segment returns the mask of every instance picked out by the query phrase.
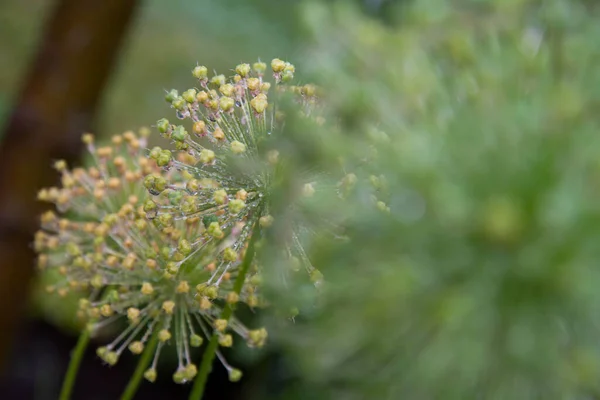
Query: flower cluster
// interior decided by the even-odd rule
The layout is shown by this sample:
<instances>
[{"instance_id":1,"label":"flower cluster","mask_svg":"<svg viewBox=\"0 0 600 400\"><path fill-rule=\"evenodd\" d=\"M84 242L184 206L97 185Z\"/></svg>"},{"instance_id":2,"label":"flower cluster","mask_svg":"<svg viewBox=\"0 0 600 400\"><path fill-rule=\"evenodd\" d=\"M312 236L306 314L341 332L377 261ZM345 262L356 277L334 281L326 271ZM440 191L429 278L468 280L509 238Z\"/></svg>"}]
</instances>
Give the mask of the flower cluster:
<instances>
[{"instance_id":1,"label":"flower cluster","mask_svg":"<svg viewBox=\"0 0 600 400\"><path fill-rule=\"evenodd\" d=\"M60 216L50 210L41 217L42 228L36 235L35 244L40 269L52 269L65 278L46 289L62 296L73 290L81 293L78 314L93 332L120 319L129 323L113 342L98 349L97 355L110 365L115 364L126 349L135 354L141 354L154 336L158 338L154 359L144 376L150 381L155 381L157 360L165 344L174 343L180 364L173 377L179 384L191 380L198 370L191 359L190 348L202 346L203 340L217 334L220 347L232 347L234 333L252 347L261 347L268 337L265 328L250 329L235 317L223 318L223 309L242 301L252 308L267 304L260 294L261 268L255 260L241 276L239 288L235 288L252 234L266 228L274 221L269 212L269 190L274 169L282 162L276 149L262 149L269 136L280 131L285 117L268 96L272 84L265 77L266 63L238 64L231 79L218 75L208 79L206 67L198 66L192 71L200 86L179 94L174 90L166 94L179 119L191 119L191 135L183 125L172 124L164 118L158 121L157 128L161 135L174 143L175 151L147 147L148 130L114 136L110 146L97 147L93 135L84 135L83 139L93 159L93 167L71 169L61 160L55 166L62 176L62 187L40 190L39 199L55 204ZM317 99L313 85L295 86L285 84L293 78L294 66L275 58L271 64L275 86L291 92L304 116L312 118ZM321 283L322 275L310 263L296 235L292 235L288 252L295 270L305 268L315 283ZM217 352L232 381L240 379L242 373L233 367ZM316 189L308 180L302 193L309 197Z\"/></svg>"},{"instance_id":2,"label":"flower cluster","mask_svg":"<svg viewBox=\"0 0 600 400\"><path fill-rule=\"evenodd\" d=\"M256 222L266 228L274 221L269 212L269 194L274 171L281 161L278 150L268 148L268 138L281 132L285 118L276 101L272 102L269 94L272 86L265 73L267 65L259 61L253 65L243 64L236 66L234 76L228 79L223 75L215 75L209 79L207 67L198 66L191 71L198 80L199 87L186 90L180 95L175 89L167 93L166 99L176 111L178 120L189 120L190 129L163 118L158 121L156 126L161 135L173 143L178 154L155 146L150 152L150 156L165 171L177 170L181 180L173 182L158 175L149 175L143 183L153 197L144 204L148 216L165 222L173 220L200 220L205 230L203 239L191 244L191 252L212 245L218 250L212 263L216 280L224 274L235 274L249 240L251 226ZM275 58L270 64L276 92L291 92L302 115L320 122L315 110L317 102L316 87L310 84L302 86L286 85L294 77L294 65ZM292 239L288 253L296 270L303 266L316 284L322 280L320 272L312 266L305 254L299 241ZM252 307L260 304L254 281L260 282L260 271L256 267L247 278L239 297ZM308 176L302 192L303 196L311 196L315 190L314 184Z\"/></svg>"}]
</instances>

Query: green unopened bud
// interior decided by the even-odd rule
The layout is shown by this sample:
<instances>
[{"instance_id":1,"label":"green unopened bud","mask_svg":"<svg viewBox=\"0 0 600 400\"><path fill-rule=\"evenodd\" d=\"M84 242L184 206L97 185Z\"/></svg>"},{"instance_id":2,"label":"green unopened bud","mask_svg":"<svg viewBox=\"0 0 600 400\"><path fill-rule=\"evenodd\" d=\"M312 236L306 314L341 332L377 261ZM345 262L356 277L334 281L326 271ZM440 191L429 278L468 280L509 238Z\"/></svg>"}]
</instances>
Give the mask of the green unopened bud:
<instances>
[{"instance_id":1,"label":"green unopened bud","mask_svg":"<svg viewBox=\"0 0 600 400\"><path fill-rule=\"evenodd\" d=\"M144 203L143 209L146 213L156 211L158 207L156 203L153 201L149 199Z\"/></svg>"},{"instance_id":2,"label":"green unopened bud","mask_svg":"<svg viewBox=\"0 0 600 400\"><path fill-rule=\"evenodd\" d=\"M239 369L233 368L228 371L229 380L232 382L237 382L241 379L243 375L241 371Z\"/></svg>"},{"instance_id":3,"label":"green unopened bud","mask_svg":"<svg viewBox=\"0 0 600 400\"><path fill-rule=\"evenodd\" d=\"M171 135L171 138L176 141L182 142L186 140L189 136L188 133L183 126L180 125L175 127Z\"/></svg>"},{"instance_id":4,"label":"green unopened bud","mask_svg":"<svg viewBox=\"0 0 600 400\"><path fill-rule=\"evenodd\" d=\"M168 120L164 118L157 120L157 129L158 129L160 133L165 133L169 131L170 125Z\"/></svg>"},{"instance_id":5,"label":"green unopened bud","mask_svg":"<svg viewBox=\"0 0 600 400\"><path fill-rule=\"evenodd\" d=\"M168 198L171 205L176 205L180 204L183 194L181 191L177 190L170 190L168 194Z\"/></svg>"},{"instance_id":6,"label":"green unopened bud","mask_svg":"<svg viewBox=\"0 0 600 400\"><path fill-rule=\"evenodd\" d=\"M190 345L193 347L199 347L201 346L203 342L203 338L200 336L196 334L192 334L190 337Z\"/></svg>"},{"instance_id":7,"label":"green unopened bud","mask_svg":"<svg viewBox=\"0 0 600 400\"><path fill-rule=\"evenodd\" d=\"M170 90L165 96L165 100L170 103L172 103L179 95L178 91L174 89Z\"/></svg>"},{"instance_id":8,"label":"green unopened bud","mask_svg":"<svg viewBox=\"0 0 600 400\"><path fill-rule=\"evenodd\" d=\"M116 352L112 351L107 351L104 355L103 360L108 364L112 366L113 366L118 362L119 356Z\"/></svg>"},{"instance_id":9,"label":"green unopened bud","mask_svg":"<svg viewBox=\"0 0 600 400\"><path fill-rule=\"evenodd\" d=\"M162 149L158 146L154 146L156 147L153 147L149 154L149 157L152 159L157 160L161 153L162 153Z\"/></svg>"},{"instance_id":10,"label":"green unopened bud","mask_svg":"<svg viewBox=\"0 0 600 400\"><path fill-rule=\"evenodd\" d=\"M181 368L180 367L173 375L173 381L178 384L180 384L184 382L185 380L185 369Z\"/></svg>"},{"instance_id":11,"label":"green unopened bud","mask_svg":"<svg viewBox=\"0 0 600 400\"><path fill-rule=\"evenodd\" d=\"M238 255L236 251L229 247L224 250L223 260L230 262L233 262L237 260Z\"/></svg>"},{"instance_id":12,"label":"green unopened bud","mask_svg":"<svg viewBox=\"0 0 600 400\"><path fill-rule=\"evenodd\" d=\"M212 300L217 298L218 296L218 288L215 286L209 286L205 288L204 293L205 296Z\"/></svg>"},{"instance_id":13,"label":"green unopened bud","mask_svg":"<svg viewBox=\"0 0 600 400\"><path fill-rule=\"evenodd\" d=\"M171 103L171 104L176 110L181 111L185 109L186 104L185 100L181 97L176 97Z\"/></svg>"},{"instance_id":14,"label":"green unopened bud","mask_svg":"<svg viewBox=\"0 0 600 400\"><path fill-rule=\"evenodd\" d=\"M184 255L186 256L190 254L192 250L191 244L186 240L185 239L181 239L179 242L178 246L178 250Z\"/></svg>"},{"instance_id":15,"label":"green unopened bud","mask_svg":"<svg viewBox=\"0 0 600 400\"><path fill-rule=\"evenodd\" d=\"M172 156L171 152L168 150L162 150L156 161L158 166L162 166L160 167L166 166L170 163Z\"/></svg>"},{"instance_id":16,"label":"green unopened bud","mask_svg":"<svg viewBox=\"0 0 600 400\"><path fill-rule=\"evenodd\" d=\"M157 375L156 369L152 368L150 368L144 372L144 378L150 382L155 382Z\"/></svg>"},{"instance_id":17,"label":"green unopened bud","mask_svg":"<svg viewBox=\"0 0 600 400\"><path fill-rule=\"evenodd\" d=\"M223 233L220 227L219 222L212 222L207 229L208 234L216 238L220 238L223 234Z\"/></svg>"},{"instance_id":18,"label":"green unopened bud","mask_svg":"<svg viewBox=\"0 0 600 400\"><path fill-rule=\"evenodd\" d=\"M184 375L185 373L185 379L189 381L190 380L191 380L196 376L197 372L197 368L195 364L188 364L185 368Z\"/></svg>"},{"instance_id":19,"label":"green unopened bud","mask_svg":"<svg viewBox=\"0 0 600 400\"><path fill-rule=\"evenodd\" d=\"M173 216L170 214L161 214L157 219L158 223L163 227L168 227L172 225L173 221Z\"/></svg>"}]
</instances>

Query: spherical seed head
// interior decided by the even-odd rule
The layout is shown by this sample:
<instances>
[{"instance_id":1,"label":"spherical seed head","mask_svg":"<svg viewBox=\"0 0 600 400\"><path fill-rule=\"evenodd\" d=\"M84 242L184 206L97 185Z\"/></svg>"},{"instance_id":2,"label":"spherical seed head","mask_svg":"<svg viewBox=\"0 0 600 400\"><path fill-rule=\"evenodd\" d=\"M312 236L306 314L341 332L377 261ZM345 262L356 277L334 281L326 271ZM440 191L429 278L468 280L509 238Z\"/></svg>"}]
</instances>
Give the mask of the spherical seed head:
<instances>
[{"instance_id":1,"label":"spherical seed head","mask_svg":"<svg viewBox=\"0 0 600 400\"><path fill-rule=\"evenodd\" d=\"M171 334L168 329L163 329L159 331L158 337L161 342L165 342L171 339Z\"/></svg>"},{"instance_id":2,"label":"spherical seed head","mask_svg":"<svg viewBox=\"0 0 600 400\"><path fill-rule=\"evenodd\" d=\"M190 337L190 345L193 347L199 347L201 346L203 342L203 338L200 336L196 334L192 334Z\"/></svg>"},{"instance_id":3,"label":"spherical seed head","mask_svg":"<svg viewBox=\"0 0 600 400\"><path fill-rule=\"evenodd\" d=\"M144 372L144 378L150 382L155 382L157 375L156 369L152 368L148 369Z\"/></svg>"},{"instance_id":4,"label":"spherical seed head","mask_svg":"<svg viewBox=\"0 0 600 400\"><path fill-rule=\"evenodd\" d=\"M230 370L229 368L228 374L229 380L232 382L237 382L241 379L243 375L241 371L240 370L235 368L231 368Z\"/></svg>"},{"instance_id":5,"label":"spherical seed head","mask_svg":"<svg viewBox=\"0 0 600 400\"><path fill-rule=\"evenodd\" d=\"M128 348L134 354L140 354L142 353L144 348L144 344L140 341L135 341L131 343Z\"/></svg>"}]
</instances>

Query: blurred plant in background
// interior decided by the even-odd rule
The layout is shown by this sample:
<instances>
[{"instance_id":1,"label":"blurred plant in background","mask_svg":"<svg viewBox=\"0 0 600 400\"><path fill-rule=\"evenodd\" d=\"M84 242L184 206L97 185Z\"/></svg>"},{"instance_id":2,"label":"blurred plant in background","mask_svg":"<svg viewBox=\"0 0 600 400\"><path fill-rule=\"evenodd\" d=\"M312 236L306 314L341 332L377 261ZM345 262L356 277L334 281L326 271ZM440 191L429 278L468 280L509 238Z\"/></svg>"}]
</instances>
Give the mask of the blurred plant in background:
<instances>
[{"instance_id":1,"label":"blurred plant in background","mask_svg":"<svg viewBox=\"0 0 600 400\"><path fill-rule=\"evenodd\" d=\"M339 134L327 132L325 146L319 151L331 160L341 157L359 167L369 146L376 145L376 162L366 167L384 172L389 186L389 216L367 206L366 188L356 185L353 201L335 205L346 208L346 242L316 241L309 248L310 258L322 265L328 284L319 307L304 306L295 327L273 334L287 343L301 377L298 390L285 398L401 398L420 399L597 398L600 367L599 270L600 207L599 120L600 89L598 4L584 1L414 1L398 6L398 26L384 26L343 3L330 7L315 3L306 6L303 14L314 44L304 59L328 95L328 110L341 126ZM332 203L316 200L315 213L330 213ZM304 144L308 140L304 131L295 130L291 140ZM371 135L373 124L388 137L380 143ZM299 165L315 162L306 155L295 158Z\"/></svg>"}]
</instances>

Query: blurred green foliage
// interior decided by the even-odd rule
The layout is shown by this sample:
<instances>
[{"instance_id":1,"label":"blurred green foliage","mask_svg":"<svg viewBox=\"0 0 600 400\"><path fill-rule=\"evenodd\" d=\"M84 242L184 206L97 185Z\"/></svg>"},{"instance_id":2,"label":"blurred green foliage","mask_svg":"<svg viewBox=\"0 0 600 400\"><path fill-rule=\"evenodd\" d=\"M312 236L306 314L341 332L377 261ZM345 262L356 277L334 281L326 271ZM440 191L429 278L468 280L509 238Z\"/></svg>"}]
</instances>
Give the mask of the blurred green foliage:
<instances>
[{"instance_id":1,"label":"blurred green foliage","mask_svg":"<svg viewBox=\"0 0 600 400\"><path fill-rule=\"evenodd\" d=\"M320 306L303 305L304 319L278 332L304 380L298 391L291 391L288 398L399 399L587 399L599 396L600 351L598 241L600 237L600 147L598 107L600 100L600 32L598 4L584 1L454 1L416 0L398 9L398 26L385 26L360 14L344 2L328 7L315 3L304 8L304 18L314 44L304 59L325 89L332 119L340 129L308 135L328 159L343 158L361 182L376 170L385 175L389 188L389 215L372 206L366 186L358 184L350 201L331 202L324 198L314 211L324 217L343 208L346 241L319 239L313 242L310 258L324 272L326 282ZM387 133L388 140L378 143L369 133L374 126ZM307 133L290 128L290 140L306 142ZM377 150L377 162L363 162L372 145ZM298 159L297 170L315 161Z\"/></svg>"}]
</instances>

